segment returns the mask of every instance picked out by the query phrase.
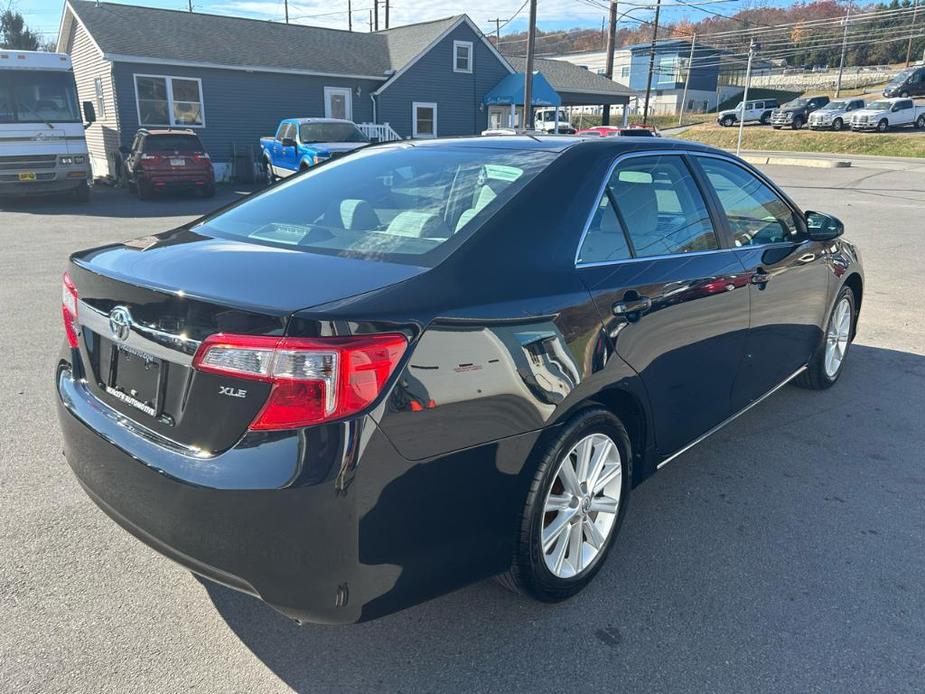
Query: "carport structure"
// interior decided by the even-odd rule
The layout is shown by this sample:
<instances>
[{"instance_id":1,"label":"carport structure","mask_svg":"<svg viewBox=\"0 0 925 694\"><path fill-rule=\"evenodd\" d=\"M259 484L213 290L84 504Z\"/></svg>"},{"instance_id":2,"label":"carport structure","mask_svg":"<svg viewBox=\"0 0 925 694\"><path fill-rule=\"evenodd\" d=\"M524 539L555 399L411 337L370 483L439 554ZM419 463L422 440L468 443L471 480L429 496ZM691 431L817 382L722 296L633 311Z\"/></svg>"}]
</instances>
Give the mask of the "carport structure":
<instances>
[{"instance_id":1,"label":"carport structure","mask_svg":"<svg viewBox=\"0 0 925 694\"><path fill-rule=\"evenodd\" d=\"M628 121L629 101L639 95L626 86L580 66L565 61L537 58L533 60L536 73L543 78L542 82L551 87L559 99L559 103L549 105L584 107L618 106L622 108L624 126ZM523 73L525 66L525 58L505 56L520 78L520 96L516 103L523 104ZM538 89L538 80L534 79L534 90ZM492 124L492 113L489 112L489 123Z\"/></svg>"}]
</instances>

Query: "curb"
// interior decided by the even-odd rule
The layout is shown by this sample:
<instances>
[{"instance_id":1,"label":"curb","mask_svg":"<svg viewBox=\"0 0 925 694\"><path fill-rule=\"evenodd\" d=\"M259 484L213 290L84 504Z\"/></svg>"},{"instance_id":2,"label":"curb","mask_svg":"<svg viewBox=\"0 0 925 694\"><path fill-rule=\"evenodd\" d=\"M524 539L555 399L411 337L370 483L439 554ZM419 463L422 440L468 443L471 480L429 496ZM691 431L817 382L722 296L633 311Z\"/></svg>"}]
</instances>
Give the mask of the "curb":
<instances>
[{"instance_id":1,"label":"curb","mask_svg":"<svg viewBox=\"0 0 925 694\"><path fill-rule=\"evenodd\" d=\"M813 158L793 157L770 155L742 155L741 158L747 162L752 164L771 165L781 165L811 167L816 168L847 168L852 166L851 160L838 160Z\"/></svg>"}]
</instances>

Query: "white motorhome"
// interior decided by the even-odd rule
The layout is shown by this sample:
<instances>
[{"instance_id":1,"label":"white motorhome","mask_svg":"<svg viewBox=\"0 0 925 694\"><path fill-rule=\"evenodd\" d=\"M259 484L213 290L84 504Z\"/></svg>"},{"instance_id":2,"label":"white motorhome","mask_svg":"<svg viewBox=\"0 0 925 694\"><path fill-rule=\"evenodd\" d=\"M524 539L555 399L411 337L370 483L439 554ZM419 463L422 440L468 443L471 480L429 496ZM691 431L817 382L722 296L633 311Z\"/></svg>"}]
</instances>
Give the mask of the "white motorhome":
<instances>
[{"instance_id":1,"label":"white motorhome","mask_svg":"<svg viewBox=\"0 0 925 694\"><path fill-rule=\"evenodd\" d=\"M79 106L70 57L65 54L0 49L0 195L30 195L48 193L68 193L83 201L88 200L92 178L81 110ZM83 116L89 124L96 120L93 104L86 102L83 106Z\"/></svg>"}]
</instances>

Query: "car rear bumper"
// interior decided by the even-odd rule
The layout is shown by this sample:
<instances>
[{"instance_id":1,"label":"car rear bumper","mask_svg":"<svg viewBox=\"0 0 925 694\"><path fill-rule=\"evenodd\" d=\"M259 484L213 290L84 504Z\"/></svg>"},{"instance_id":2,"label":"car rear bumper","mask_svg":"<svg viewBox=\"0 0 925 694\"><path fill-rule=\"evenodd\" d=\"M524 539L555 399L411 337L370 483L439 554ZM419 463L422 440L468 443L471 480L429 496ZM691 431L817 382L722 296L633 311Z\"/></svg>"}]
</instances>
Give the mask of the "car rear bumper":
<instances>
[{"instance_id":1,"label":"car rear bumper","mask_svg":"<svg viewBox=\"0 0 925 694\"><path fill-rule=\"evenodd\" d=\"M198 457L193 451L170 447L96 398L63 358L55 376L66 460L91 499L117 523L157 551L199 575L261 599L294 620L324 623L355 623L388 614L503 571L509 566L519 514L530 481L524 464L541 431L426 460L410 461L400 456L370 416L293 432L248 433L234 448L214 457Z\"/></svg>"},{"instance_id":2,"label":"car rear bumper","mask_svg":"<svg viewBox=\"0 0 925 694\"><path fill-rule=\"evenodd\" d=\"M144 184L161 189L183 189L202 188L214 184L214 174L210 171L203 171L201 172L174 174L144 174L138 179Z\"/></svg>"}]
</instances>

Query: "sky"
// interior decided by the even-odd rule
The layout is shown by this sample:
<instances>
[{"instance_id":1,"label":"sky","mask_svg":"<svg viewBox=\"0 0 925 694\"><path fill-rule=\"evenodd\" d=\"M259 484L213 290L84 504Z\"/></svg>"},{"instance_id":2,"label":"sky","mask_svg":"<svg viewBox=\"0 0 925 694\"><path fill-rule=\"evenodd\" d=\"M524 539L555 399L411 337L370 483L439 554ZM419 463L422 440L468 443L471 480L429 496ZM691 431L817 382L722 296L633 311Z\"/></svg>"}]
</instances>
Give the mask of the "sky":
<instances>
[{"instance_id":1,"label":"sky","mask_svg":"<svg viewBox=\"0 0 925 694\"><path fill-rule=\"evenodd\" d=\"M390 19L393 26L467 13L485 33L494 31L496 17L500 17L503 23L514 16L502 29L502 34L526 30L528 11L523 0L476 0L433 2L425 0L390 0ZM607 15L607 0L538 0L537 26L545 32L574 28L600 28L602 19ZM289 0L289 13L291 22L346 29L348 0ZM193 0L194 11L281 21L284 16L284 0ZM672 22L684 17L696 21L709 15L700 10L685 6L681 2L713 2L705 8L728 16L746 7L759 5L786 6L794 4L795 0L672 0L662 0L662 22ZM43 40L55 41L64 0L0 0L0 6L8 3L23 14L28 25L42 35ZM352 0L354 30L369 30L369 12L374 0ZM187 0L110 0L119 3L182 10L187 10ZM652 9L641 7L631 12L632 17L651 19ZM631 0L638 5L651 5L655 0ZM630 2L619 2L620 12L630 7ZM380 5L380 28L383 21L383 11Z\"/></svg>"}]
</instances>

